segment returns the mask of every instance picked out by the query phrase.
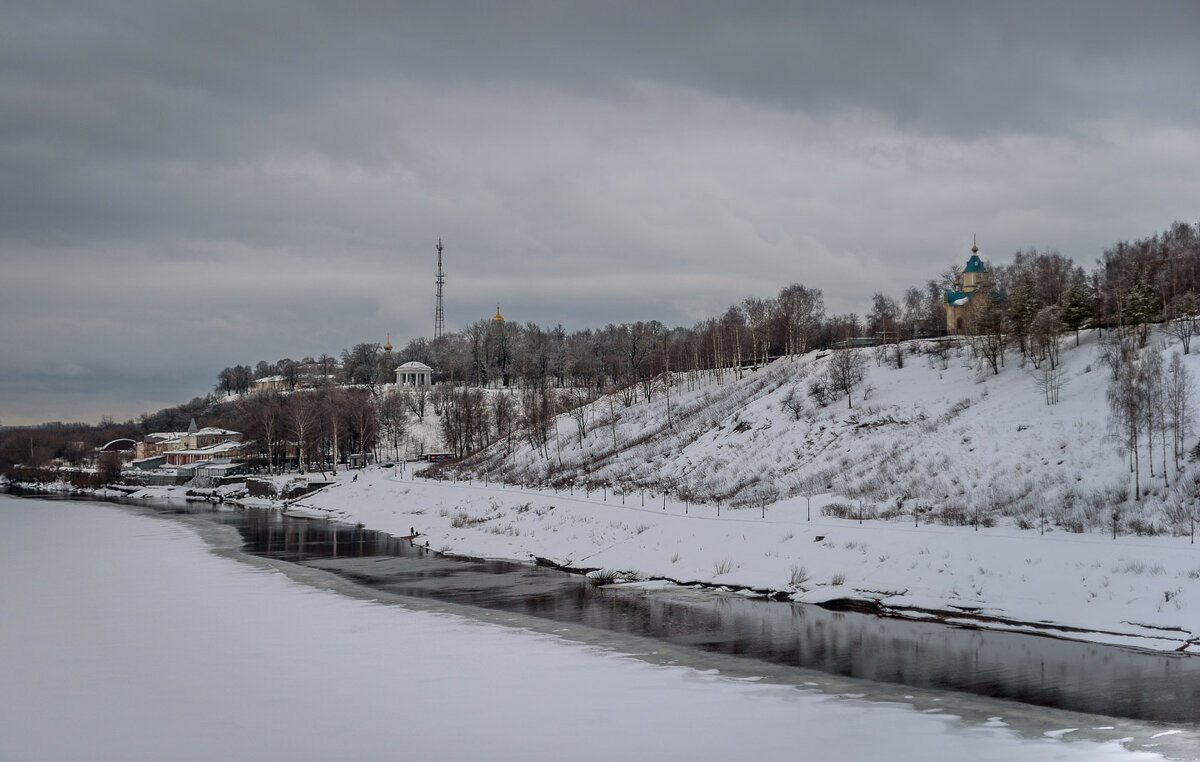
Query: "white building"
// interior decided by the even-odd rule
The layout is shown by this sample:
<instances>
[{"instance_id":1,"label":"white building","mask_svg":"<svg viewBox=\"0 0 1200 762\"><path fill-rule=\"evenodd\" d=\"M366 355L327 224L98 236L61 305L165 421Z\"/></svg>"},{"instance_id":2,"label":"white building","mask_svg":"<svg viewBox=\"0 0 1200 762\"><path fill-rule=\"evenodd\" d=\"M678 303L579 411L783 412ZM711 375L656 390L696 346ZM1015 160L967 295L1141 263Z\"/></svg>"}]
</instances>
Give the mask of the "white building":
<instances>
[{"instance_id":1,"label":"white building","mask_svg":"<svg viewBox=\"0 0 1200 762\"><path fill-rule=\"evenodd\" d=\"M432 385L432 368L420 362L413 361L402 364L396 368L396 384L400 386L427 387Z\"/></svg>"}]
</instances>

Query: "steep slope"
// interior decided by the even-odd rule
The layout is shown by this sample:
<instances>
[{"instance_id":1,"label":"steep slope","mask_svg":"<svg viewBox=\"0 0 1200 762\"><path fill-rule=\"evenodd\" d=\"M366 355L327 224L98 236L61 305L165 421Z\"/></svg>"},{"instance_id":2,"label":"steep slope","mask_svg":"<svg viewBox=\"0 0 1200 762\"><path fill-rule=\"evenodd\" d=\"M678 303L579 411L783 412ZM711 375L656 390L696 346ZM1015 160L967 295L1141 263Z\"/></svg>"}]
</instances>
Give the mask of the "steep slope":
<instances>
[{"instance_id":1,"label":"steep slope","mask_svg":"<svg viewBox=\"0 0 1200 762\"><path fill-rule=\"evenodd\" d=\"M1029 368L1020 367L1018 354L1011 350L999 374L979 370L965 345L956 346L944 361L936 355L934 342L908 342L902 368L877 361L875 349L857 349L869 363L866 379L848 406L844 396L822 408L808 393L810 383L824 374L832 355L814 353L724 378L676 376L669 400L663 390L626 408L616 399L603 398L586 409L582 428L569 414L557 419L550 446L540 453L526 442L509 455L496 448L457 465L455 471L525 484L608 486L626 494L645 489L696 502L748 507L796 496L818 496L826 513L954 524L991 523L1008 516L1021 527L1040 526L1043 520L1076 531L1111 528L1113 509L1119 510L1118 531L1183 531L1163 510L1178 496L1170 489L1184 474L1176 471L1168 437L1166 475L1159 441L1154 443L1151 463L1143 446L1140 479L1143 493L1136 502L1126 451L1109 433L1105 396L1111 377L1100 359L1098 336L1087 332L1077 348L1071 340L1064 341L1065 381L1058 404L1048 405ZM1184 364L1195 376L1200 358L1189 354ZM1177 349L1161 341L1156 347L1165 357Z\"/></svg>"}]
</instances>

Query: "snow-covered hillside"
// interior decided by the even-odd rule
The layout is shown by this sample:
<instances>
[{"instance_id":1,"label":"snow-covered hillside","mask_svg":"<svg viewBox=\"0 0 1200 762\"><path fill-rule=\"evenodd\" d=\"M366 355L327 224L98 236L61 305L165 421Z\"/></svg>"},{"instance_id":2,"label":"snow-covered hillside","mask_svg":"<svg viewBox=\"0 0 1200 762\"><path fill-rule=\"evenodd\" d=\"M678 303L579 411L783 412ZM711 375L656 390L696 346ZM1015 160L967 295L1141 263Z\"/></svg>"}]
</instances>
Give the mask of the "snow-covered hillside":
<instances>
[{"instance_id":1,"label":"snow-covered hillside","mask_svg":"<svg viewBox=\"0 0 1200 762\"><path fill-rule=\"evenodd\" d=\"M333 485L291 507L406 536L412 530L435 551L526 560L538 557L576 568L608 570L605 577L662 579L782 593L797 601L853 600L904 616L937 616L978 626L1022 629L1165 650L1200 650L1200 552L1168 510L1191 472L1162 478L1160 454L1153 478L1143 457L1143 500L1132 501L1126 455L1107 434L1105 396L1109 374L1099 361L1095 336L1065 350L1068 379L1059 404L1048 407L1030 374L1011 360L998 375L981 375L966 365L966 355L951 357L945 369L915 354L900 368L870 365L870 399L818 407L807 398L807 384L830 359L815 356L783 360L739 378L673 389L669 424L665 394L626 409L602 399L588 415L581 445L573 416L558 420L559 439L538 451L526 444L505 457L499 448L426 478L409 466L340 474ZM787 401L794 387L805 397L797 417ZM1118 509L1118 535L1114 540L1110 517Z\"/></svg>"},{"instance_id":2,"label":"snow-covered hillside","mask_svg":"<svg viewBox=\"0 0 1200 762\"><path fill-rule=\"evenodd\" d=\"M499 447L450 468L455 472L525 484L603 486L625 491L666 490L678 498L713 505L755 506L794 496L830 496L824 510L857 517L857 513L899 521L968 524L1006 520L1040 530L1042 522L1074 531L1111 531L1113 509L1119 509L1118 532L1188 531L1189 527L1171 519L1162 508L1177 498L1170 490L1178 478L1170 451L1165 479L1157 440L1152 464L1141 456L1141 500L1133 501L1133 479L1124 448L1110 433L1105 397L1110 375L1100 357L1098 336L1084 332L1078 347L1066 338L1062 354L1065 380L1058 404L1048 406L1030 367L1020 367L1019 354L1011 349L999 374L979 370L964 345L953 349L944 361L934 354L934 342L907 342L903 368L877 362L874 349L858 349L869 362L865 384L855 391L850 408L845 397L820 407L808 393L810 383L824 374L832 354L812 353L724 379L677 377L669 399L660 388L651 399L627 407L603 397L587 410L583 440L575 416L560 416L547 448L520 447L510 456ZM1194 378L1200 371L1200 356L1183 357ZM1164 358L1179 348L1158 338Z\"/></svg>"},{"instance_id":3,"label":"snow-covered hillside","mask_svg":"<svg viewBox=\"0 0 1200 762\"><path fill-rule=\"evenodd\" d=\"M1189 463L1178 473L1170 456L1163 477L1162 444L1155 442L1153 476L1143 447L1140 500L1134 500L1127 453L1109 433L1106 393L1111 377L1096 336L1087 334L1063 348L1066 376L1058 404L1050 406L1030 373L1011 355L999 374L980 373L964 349L943 360L925 352L937 345L912 343L902 368L874 364L873 349L862 350L872 363L849 408L844 397L821 408L807 390L833 358L817 355L782 360L739 377L678 379L668 402L664 391L627 408L607 397L591 405L583 419L563 414L543 447L501 445L462 462L430 468L417 464L339 473L330 486L289 505L299 515L336 518L406 537L413 531L434 551L531 561L535 556L570 567L603 571L602 579L656 579L776 593L800 602L854 601L899 616L934 616L984 627L1013 628L1164 650L1200 651L1200 551L1190 538L1197 470ZM150 488L145 497L183 497L186 488ZM1182 361L1195 377L1200 358L1191 354ZM1155 352L1171 355L1173 346L1152 343Z\"/></svg>"}]
</instances>

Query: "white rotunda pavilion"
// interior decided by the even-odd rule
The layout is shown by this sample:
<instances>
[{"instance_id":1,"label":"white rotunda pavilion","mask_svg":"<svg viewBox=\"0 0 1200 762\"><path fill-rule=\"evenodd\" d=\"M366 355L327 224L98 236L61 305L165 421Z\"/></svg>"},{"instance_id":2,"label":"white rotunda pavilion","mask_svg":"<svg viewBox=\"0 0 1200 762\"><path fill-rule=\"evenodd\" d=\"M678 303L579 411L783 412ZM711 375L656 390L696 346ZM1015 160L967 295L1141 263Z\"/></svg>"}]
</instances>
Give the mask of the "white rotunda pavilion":
<instances>
[{"instance_id":1,"label":"white rotunda pavilion","mask_svg":"<svg viewBox=\"0 0 1200 762\"><path fill-rule=\"evenodd\" d=\"M410 361L396 367L396 383L400 386L427 387L432 385L432 368L418 361Z\"/></svg>"}]
</instances>

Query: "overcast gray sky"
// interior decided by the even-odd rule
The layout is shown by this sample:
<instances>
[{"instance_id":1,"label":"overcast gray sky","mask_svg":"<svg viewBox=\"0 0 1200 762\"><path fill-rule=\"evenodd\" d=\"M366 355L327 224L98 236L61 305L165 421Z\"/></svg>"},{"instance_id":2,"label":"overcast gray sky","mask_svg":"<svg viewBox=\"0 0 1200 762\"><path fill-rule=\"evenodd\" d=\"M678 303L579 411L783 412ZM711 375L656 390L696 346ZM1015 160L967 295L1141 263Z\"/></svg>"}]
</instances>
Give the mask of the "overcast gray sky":
<instances>
[{"instance_id":1,"label":"overcast gray sky","mask_svg":"<svg viewBox=\"0 0 1200 762\"><path fill-rule=\"evenodd\" d=\"M206 393L224 366L339 351L358 342L429 336L433 330L435 243L446 242L446 330L492 315L498 302L507 319L573 329L648 318L687 326L751 295L767 298L792 281L823 289L829 312L865 312L875 290L895 296L965 259L974 233L987 260L1003 263L1025 247L1059 250L1089 268L1106 246L1200 218L1200 3L1184 2L474 3L109 0L6 2L0 27L0 424L130 417Z\"/></svg>"}]
</instances>

